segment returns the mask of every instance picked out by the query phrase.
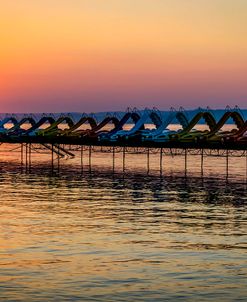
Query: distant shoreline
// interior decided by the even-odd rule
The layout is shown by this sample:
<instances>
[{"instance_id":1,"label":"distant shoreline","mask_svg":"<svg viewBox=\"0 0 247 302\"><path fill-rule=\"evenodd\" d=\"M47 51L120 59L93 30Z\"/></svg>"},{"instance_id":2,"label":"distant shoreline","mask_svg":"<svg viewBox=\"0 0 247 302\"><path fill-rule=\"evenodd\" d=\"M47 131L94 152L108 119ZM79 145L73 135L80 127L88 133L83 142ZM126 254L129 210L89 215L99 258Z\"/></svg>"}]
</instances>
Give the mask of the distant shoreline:
<instances>
[{"instance_id":1,"label":"distant shoreline","mask_svg":"<svg viewBox=\"0 0 247 302\"><path fill-rule=\"evenodd\" d=\"M108 111L103 112L87 113L80 112L68 112L46 113L0 113L0 120L4 118L7 115L13 115L17 118L22 118L27 115L32 115L36 117L38 120L41 116L46 115L52 115L56 118L62 115L70 115L74 120L78 120L83 114L92 115L97 121L101 121L106 115L112 115L117 116L120 118L127 112L125 111ZM223 114L226 110L224 109L213 109L215 110L210 110L210 111L214 116L216 120L219 120ZM196 109L186 110L184 111L186 115L190 118L200 111L208 111L208 109L200 108L201 109ZM169 115L171 111L169 110L160 110L161 115L165 118ZM239 108L241 109L239 110L243 116L244 119L247 119L247 109L243 109ZM145 111L143 110L138 110L139 113L143 113ZM227 124L231 124L231 120L230 119L227 123ZM203 124L203 121L200 121L199 124Z\"/></svg>"}]
</instances>

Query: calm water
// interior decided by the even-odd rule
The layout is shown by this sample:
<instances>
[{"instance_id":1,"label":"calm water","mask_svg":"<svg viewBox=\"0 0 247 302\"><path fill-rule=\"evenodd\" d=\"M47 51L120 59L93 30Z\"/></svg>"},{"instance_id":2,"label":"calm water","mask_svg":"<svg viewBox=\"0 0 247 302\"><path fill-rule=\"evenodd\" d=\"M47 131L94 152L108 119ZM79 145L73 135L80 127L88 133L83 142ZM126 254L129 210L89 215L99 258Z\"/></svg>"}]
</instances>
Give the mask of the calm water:
<instances>
[{"instance_id":1,"label":"calm water","mask_svg":"<svg viewBox=\"0 0 247 302\"><path fill-rule=\"evenodd\" d=\"M150 153L150 175L147 175L146 155L126 154L126 173L121 172L122 162L121 152L116 154L115 174L112 174L112 155L107 153L93 153L92 162L92 172L89 173L87 153L84 154L84 172L81 176L79 155L75 159L61 160L60 175L50 175L50 154L37 153L33 155L33 164L30 174L20 170L20 154L6 151L10 146L1 147L0 180L1 203L0 212L0 301L184 301L188 300L203 301L245 301L247 294L247 264L246 260L247 240L246 158L231 158L228 182L225 177L225 158L205 158L204 178L200 178L200 156L190 156L188 162L188 178L183 178L184 156L165 156L163 165L164 173L163 177L159 177L157 153Z\"/></svg>"}]
</instances>

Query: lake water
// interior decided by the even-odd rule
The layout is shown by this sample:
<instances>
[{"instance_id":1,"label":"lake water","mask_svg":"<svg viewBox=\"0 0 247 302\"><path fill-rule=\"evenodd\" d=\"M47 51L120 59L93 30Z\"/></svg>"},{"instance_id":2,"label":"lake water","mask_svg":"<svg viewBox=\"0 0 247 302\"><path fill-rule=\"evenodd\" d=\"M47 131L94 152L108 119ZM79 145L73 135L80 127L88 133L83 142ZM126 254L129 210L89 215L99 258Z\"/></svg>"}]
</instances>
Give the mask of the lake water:
<instances>
[{"instance_id":1,"label":"lake water","mask_svg":"<svg viewBox=\"0 0 247 302\"><path fill-rule=\"evenodd\" d=\"M25 168L21 169L19 148L7 145L0 148L0 190L1 194L0 221L0 301L194 301L245 301L247 294L247 263L246 259L247 243L247 216L246 157L232 157L229 161L229 174L226 180L226 157L204 157L204 177L201 177L200 155L188 155L188 175L184 178L184 156L172 156L165 154L163 160L163 176L159 170L159 154L151 149L149 171L147 171L147 155L126 153L126 171L122 172L122 152L116 152L114 172L112 170L112 154L107 152L92 152L91 173L88 158L88 151L84 151L83 172L80 165L80 151L73 151L77 157L73 159L60 159L60 172L51 173L51 154L43 150L32 149L32 168L26 173Z\"/></svg>"}]
</instances>

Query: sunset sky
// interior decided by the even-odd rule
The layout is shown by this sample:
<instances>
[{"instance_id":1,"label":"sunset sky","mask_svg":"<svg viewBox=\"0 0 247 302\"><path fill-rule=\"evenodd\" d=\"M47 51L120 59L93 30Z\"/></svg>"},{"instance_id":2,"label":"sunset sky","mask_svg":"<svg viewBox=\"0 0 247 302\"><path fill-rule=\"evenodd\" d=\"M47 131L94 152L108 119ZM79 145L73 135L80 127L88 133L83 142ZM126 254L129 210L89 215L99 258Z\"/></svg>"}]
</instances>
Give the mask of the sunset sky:
<instances>
[{"instance_id":1,"label":"sunset sky","mask_svg":"<svg viewBox=\"0 0 247 302\"><path fill-rule=\"evenodd\" d=\"M191 108L208 105L214 108L223 108L227 105L238 105L243 108L247 108L247 0L51 0L12 0L0 2L0 112L50 112L123 110L129 106L136 106L140 108L157 106L161 109L167 109L171 106Z\"/></svg>"}]
</instances>

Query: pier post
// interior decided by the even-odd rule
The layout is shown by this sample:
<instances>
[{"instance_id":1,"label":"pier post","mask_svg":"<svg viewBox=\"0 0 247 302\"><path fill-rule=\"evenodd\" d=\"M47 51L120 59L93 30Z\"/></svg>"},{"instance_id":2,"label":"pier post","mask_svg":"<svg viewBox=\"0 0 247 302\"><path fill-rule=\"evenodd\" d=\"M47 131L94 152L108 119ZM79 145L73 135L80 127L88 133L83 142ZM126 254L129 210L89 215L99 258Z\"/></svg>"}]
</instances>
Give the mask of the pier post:
<instances>
[{"instance_id":1,"label":"pier post","mask_svg":"<svg viewBox=\"0 0 247 302\"><path fill-rule=\"evenodd\" d=\"M31 160L32 150L31 149L32 145L30 142L29 147L29 173L31 170Z\"/></svg>"},{"instance_id":2,"label":"pier post","mask_svg":"<svg viewBox=\"0 0 247 302\"><path fill-rule=\"evenodd\" d=\"M83 145L81 145L81 151L80 149L81 153L80 151L81 163L81 174L83 171Z\"/></svg>"},{"instance_id":3,"label":"pier post","mask_svg":"<svg viewBox=\"0 0 247 302\"><path fill-rule=\"evenodd\" d=\"M115 172L115 146L113 146L112 152L113 150L113 154L112 161L113 159L112 164L112 170L114 174Z\"/></svg>"},{"instance_id":4,"label":"pier post","mask_svg":"<svg viewBox=\"0 0 247 302\"><path fill-rule=\"evenodd\" d=\"M89 171L91 174L91 168L92 160L91 156L92 158L92 147L90 144L89 149Z\"/></svg>"},{"instance_id":5,"label":"pier post","mask_svg":"<svg viewBox=\"0 0 247 302\"><path fill-rule=\"evenodd\" d=\"M52 164L51 162L52 166L51 164L52 171L52 175L54 171L54 146L52 143L51 148L52 146L51 154L51 158Z\"/></svg>"},{"instance_id":6,"label":"pier post","mask_svg":"<svg viewBox=\"0 0 247 302\"><path fill-rule=\"evenodd\" d=\"M204 149L201 149L201 177L203 177L204 173Z\"/></svg>"},{"instance_id":7,"label":"pier post","mask_svg":"<svg viewBox=\"0 0 247 302\"><path fill-rule=\"evenodd\" d=\"M126 154L125 156L126 151L126 147L124 145L123 150L123 174L125 171L125 160Z\"/></svg>"},{"instance_id":8,"label":"pier post","mask_svg":"<svg viewBox=\"0 0 247 302\"><path fill-rule=\"evenodd\" d=\"M229 151L230 150L226 149L226 180L228 180L229 176Z\"/></svg>"},{"instance_id":9,"label":"pier post","mask_svg":"<svg viewBox=\"0 0 247 302\"><path fill-rule=\"evenodd\" d=\"M162 176L163 172L163 148L161 148L160 151L160 176Z\"/></svg>"},{"instance_id":10,"label":"pier post","mask_svg":"<svg viewBox=\"0 0 247 302\"><path fill-rule=\"evenodd\" d=\"M25 150L25 159L26 173L28 172L28 143L26 143Z\"/></svg>"},{"instance_id":11,"label":"pier post","mask_svg":"<svg viewBox=\"0 0 247 302\"><path fill-rule=\"evenodd\" d=\"M150 168L150 150L151 149L147 148L147 174L149 174Z\"/></svg>"},{"instance_id":12,"label":"pier post","mask_svg":"<svg viewBox=\"0 0 247 302\"><path fill-rule=\"evenodd\" d=\"M184 152L185 158L185 177L187 177L187 149L184 149L185 153Z\"/></svg>"},{"instance_id":13,"label":"pier post","mask_svg":"<svg viewBox=\"0 0 247 302\"><path fill-rule=\"evenodd\" d=\"M60 145L59 144L57 145L58 149L57 160L57 168L59 174L60 171L60 152L59 154Z\"/></svg>"},{"instance_id":14,"label":"pier post","mask_svg":"<svg viewBox=\"0 0 247 302\"><path fill-rule=\"evenodd\" d=\"M21 143L21 169L23 166L23 143Z\"/></svg>"}]
</instances>

